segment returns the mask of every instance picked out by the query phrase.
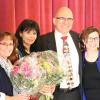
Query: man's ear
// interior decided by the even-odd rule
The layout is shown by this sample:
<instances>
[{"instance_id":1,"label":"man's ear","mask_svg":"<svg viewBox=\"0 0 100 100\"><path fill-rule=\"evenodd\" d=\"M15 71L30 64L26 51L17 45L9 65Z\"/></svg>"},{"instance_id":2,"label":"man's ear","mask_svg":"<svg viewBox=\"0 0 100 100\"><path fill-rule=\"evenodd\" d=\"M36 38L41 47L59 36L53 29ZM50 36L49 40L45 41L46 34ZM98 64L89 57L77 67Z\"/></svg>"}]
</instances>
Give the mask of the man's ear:
<instances>
[{"instance_id":1,"label":"man's ear","mask_svg":"<svg viewBox=\"0 0 100 100\"><path fill-rule=\"evenodd\" d=\"M53 23L55 26L56 21L55 17L54 19L53 17Z\"/></svg>"}]
</instances>

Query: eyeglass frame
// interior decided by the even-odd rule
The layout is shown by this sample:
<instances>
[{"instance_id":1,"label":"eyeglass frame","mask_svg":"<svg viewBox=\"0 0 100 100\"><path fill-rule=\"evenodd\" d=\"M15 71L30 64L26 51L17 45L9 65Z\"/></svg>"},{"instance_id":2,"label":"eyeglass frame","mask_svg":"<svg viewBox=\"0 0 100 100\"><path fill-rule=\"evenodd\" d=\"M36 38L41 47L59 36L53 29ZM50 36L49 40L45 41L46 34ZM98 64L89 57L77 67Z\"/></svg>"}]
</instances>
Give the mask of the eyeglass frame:
<instances>
[{"instance_id":1,"label":"eyeglass frame","mask_svg":"<svg viewBox=\"0 0 100 100\"><path fill-rule=\"evenodd\" d=\"M73 21L73 18L69 18L61 17L56 17L56 19L58 19L64 22L67 21Z\"/></svg>"},{"instance_id":2,"label":"eyeglass frame","mask_svg":"<svg viewBox=\"0 0 100 100\"><path fill-rule=\"evenodd\" d=\"M14 44L12 43L8 43L10 44L0 42L0 45L9 46L14 46Z\"/></svg>"},{"instance_id":3,"label":"eyeglass frame","mask_svg":"<svg viewBox=\"0 0 100 100\"><path fill-rule=\"evenodd\" d=\"M88 37L88 39L87 39L89 42L98 41L100 40L100 37L96 37L92 38L93 37Z\"/></svg>"}]
</instances>

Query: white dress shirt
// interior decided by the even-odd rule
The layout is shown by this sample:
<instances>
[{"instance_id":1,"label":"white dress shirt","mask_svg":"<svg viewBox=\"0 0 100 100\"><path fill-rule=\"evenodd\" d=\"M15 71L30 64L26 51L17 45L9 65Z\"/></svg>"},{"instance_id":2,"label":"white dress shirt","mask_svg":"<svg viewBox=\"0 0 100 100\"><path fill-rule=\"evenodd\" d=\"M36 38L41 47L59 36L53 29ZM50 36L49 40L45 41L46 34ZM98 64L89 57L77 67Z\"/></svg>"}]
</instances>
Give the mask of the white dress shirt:
<instances>
[{"instance_id":1,"label":"white dress shirt","mask_svg":"<svg viewBox=\"0 0 100 100\"><path fill-rule=\"evenodd\" d=\"M73 88L77 87L79 84L80 83L79 78L79 56L76 48L72 38L70 34L68 33L65 35L69 37L67 37L67 42L69 46L70 54L72 63L73 75L73 81L74 83ZM63 63L63 51L62 53L63 47L63 40L60 38L63 36L65 36L57 31L55 31L55 35L56 45L58 58L60 66L64 69L65 72L67 70L61 66ZM60 87L61 88L68 88L66 81L66 79L65 79L61 82Z\"/></svg>"}]
</instances>

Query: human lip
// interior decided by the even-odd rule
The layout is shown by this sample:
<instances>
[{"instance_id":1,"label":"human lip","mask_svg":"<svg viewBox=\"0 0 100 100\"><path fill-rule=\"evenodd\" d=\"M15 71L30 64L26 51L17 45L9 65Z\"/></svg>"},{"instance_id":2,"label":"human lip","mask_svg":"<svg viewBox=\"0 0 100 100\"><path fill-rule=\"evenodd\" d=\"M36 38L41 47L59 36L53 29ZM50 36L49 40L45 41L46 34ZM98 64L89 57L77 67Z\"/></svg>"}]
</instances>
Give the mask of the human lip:
<instances>
[{"instance_id":1,"label":"human lip","mask_svg":"<svg viewBox=\"0 0 100 100\"><path fill-rule=\"evenodd\" d=\"M28 39L29 42L33 42L35 40L33 39Z\"/></svg>"}]
</instances>

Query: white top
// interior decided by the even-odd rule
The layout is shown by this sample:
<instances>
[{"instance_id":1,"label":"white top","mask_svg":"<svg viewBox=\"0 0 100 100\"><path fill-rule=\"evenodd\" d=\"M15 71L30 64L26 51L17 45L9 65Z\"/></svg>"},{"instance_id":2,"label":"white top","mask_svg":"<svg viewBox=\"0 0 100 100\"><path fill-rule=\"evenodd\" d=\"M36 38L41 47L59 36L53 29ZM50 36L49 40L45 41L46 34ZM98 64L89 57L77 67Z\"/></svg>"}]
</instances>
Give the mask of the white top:
<instances>
[{"instance_id":1,"label":"white top","mask_svg":"<svg viewBox=\"0 0 100 100\"><path fill-rule=\"evenodd\" d=\"M74 83L73 88L77 87L77 85L78 87L80 82L79 79L79 56L76 48L72 38L70 34L68 33L65 35L69 37L67 37L67 42L69 46L70 54L72 63L73 75L73 79ZM57 53L60 66L63 64L63 51L62 53L63 47L63 40L61 39L62 35L63 37L64 35L60 33L56 30L55 31L55 37L57 49ZM61 81L60 88L68 88L66 81L66 79L64 79L62 83ZM65 68L62 69L67 70Z\"/></svg>"}]
</instances>

